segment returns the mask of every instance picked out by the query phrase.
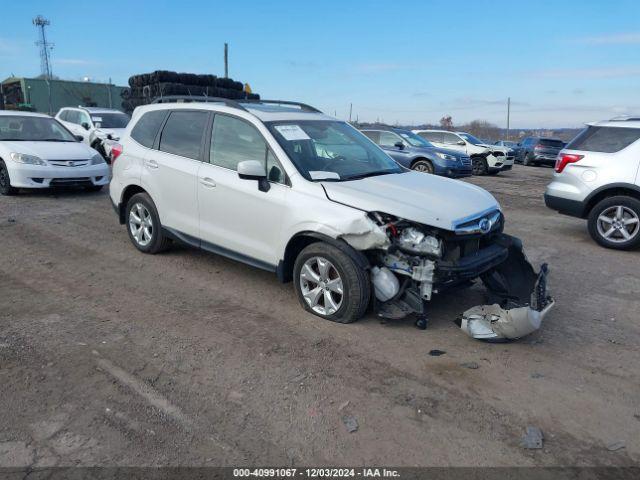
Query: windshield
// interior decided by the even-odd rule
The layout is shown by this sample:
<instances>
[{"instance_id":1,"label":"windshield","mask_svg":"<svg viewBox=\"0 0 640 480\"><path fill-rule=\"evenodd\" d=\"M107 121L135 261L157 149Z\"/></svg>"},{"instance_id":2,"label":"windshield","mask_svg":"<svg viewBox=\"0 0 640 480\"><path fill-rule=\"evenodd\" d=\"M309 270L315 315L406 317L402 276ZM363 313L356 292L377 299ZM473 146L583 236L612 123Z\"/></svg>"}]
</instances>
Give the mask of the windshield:
<instances>
[{"instance_id":1,"label":"windshield","mask_svg":"<svg viewBox=\"0 0 640 480\"><path fill-rule=\"evenodd\" d=\"M422 137L411 132L405 131L401 131L403 132L398 132L400 136L408 142L413 146L418 147L434 147L431 143Z\"/></svg>"},{"instance_id":2,"label":"windshield","mask_svg":"<svg viewBox=\"0 0 640 480\"><path fill-rule=\"evenodd\" d=\"M483 142L472 135L467 133L460 133L459 135L472 144L477 145L478 145L485 143Z\"/></svg>"},{"instance_id":3,"label":"windshield","mask_svg":"<svg viewBox=\"0 0 640 480\"><path fill-rule=\"evenodd\" d=\"M126 128L130 118L129 116L123 113L95 113L91 115L92 122L95 124L100 124L99 128Z\"/></svg>"},{"instance_id":4,"label":"windshield","mask_svg":"<svg viewBox=\"0 0 640 480\"><path fill-rule=\"evenodd\" d=\"M404 170L391 158L359 131L344 122L327 120L323 121L307 120L305 121L269 122L266 125L302 175L309 180L340 181L352 180L372 176L403 172Z\"/></svg>"},{"instance_id":5,"label":"windshield","mask_svg":"<svg viewBox=\"0 0 640 480\"><path fill-rule=\"evenodd\" d=\"M0 115L0 141L56 141L75 142L76 140L71 133L56 120L52 118L45 117L4 115Z\"/></svg>"}]
</instances>

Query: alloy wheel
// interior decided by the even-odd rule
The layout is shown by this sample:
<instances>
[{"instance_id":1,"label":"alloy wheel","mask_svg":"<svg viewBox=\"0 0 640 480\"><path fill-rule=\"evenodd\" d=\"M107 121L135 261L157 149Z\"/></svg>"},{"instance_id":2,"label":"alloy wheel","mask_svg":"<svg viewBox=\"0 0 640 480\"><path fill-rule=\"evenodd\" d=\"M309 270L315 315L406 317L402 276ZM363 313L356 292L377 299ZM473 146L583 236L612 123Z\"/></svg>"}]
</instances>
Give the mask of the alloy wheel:
<instances>
[{"instance_id":1,"label":"alloy wheel","mask_svg":"<svg viewBox=\"0 0 640 480\"><path fill-rule=\"evenodd\" d=\"M598 216L596 225L598 233L605 239L613 243L621 243L629 241L638 235L640 228L640 220L637 214L631 209L625 206L620 205L616 206L612 206L606 209Z\"/></svg>"},{"instance_id":2,"label":"alloy wheel","mask_svg":"<svg viewBox=\"0 0 640 480\"><path fill-rule=\"evenodd\" d=\"M300 285L304 299L312 310L318 314L326 316L334 314L340 309L344 297L343 290L343 281L337 269L328 259L321 257L311 257L304 264L300 272L299 279Z\"/></svg>"},{"instance_id":3,"label":"alloy wheel","mask_svg":"<svg viewBox=\"0 0 640 480\"><path fill-rule=\"evenodd\" d=\"M129 214L129 226L132 237L135 239L136 243L142 247L147 246L151 241L153 237L153 221L150 212L143 204L138 202L133 205Z\"/></svg>"},{"instance_id":4,"label":"alloy wheel","mask_svg":"<svg viewBox=\"0 0 640 480\"><path fill-rule=\"evenodd\" d=\"M414 171L420 172L423 173L429 173L429 174L433 173L430 165L424 162L419 162L413 167Z\"/></svg>"}]
</instances>

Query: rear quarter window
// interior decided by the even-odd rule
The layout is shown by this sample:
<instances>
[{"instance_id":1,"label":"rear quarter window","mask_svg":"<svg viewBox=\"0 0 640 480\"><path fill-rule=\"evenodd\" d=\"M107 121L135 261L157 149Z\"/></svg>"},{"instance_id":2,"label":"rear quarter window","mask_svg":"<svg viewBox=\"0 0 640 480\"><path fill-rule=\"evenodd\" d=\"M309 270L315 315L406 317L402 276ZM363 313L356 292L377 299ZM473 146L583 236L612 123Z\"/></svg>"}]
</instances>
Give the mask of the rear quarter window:
<instances>
[{"instance_id":1,"label":"rear quarter window","mask_svg":"<svg viewBox=\"0 0 640 480\"><path fill-rule=\"evenodd\" d=\"M561 140L545 139L541 139L539 142L540 145L545 146L556 148L561 148L565 145L564 144Z\"/></svg>"},{"instance_id":2,"label":"rear quarter window","mask_svg":"<svg viewBox=\"0 0 640 480\"><path fill-rule=\"evenodd\" d=\"M137 142L145 147L152 148L159 129L162 124L167 113L167 110L158 110L144 113L133 128L130 135Z\"/></svg>"},{"instance_id":3,"label":"rear quarter window","mask_svg":"<svg viewBox=\"0 0 640 480\"><path fill-rule=\"evenodd\" d=\"M636 128L614 127L605 127L591 126L584 130L567 145L567 149L597 152L608 153L615 153L625 148L640 138L640 129Z\"/></svg>"}]
</instances>

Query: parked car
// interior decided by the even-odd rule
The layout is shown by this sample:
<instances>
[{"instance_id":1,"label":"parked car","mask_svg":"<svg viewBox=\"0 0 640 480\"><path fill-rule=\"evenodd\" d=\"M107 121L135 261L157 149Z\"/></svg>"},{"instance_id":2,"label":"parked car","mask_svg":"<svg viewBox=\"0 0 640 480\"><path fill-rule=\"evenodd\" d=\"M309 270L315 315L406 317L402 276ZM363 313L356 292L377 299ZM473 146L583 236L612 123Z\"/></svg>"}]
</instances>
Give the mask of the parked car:
<instances>
[{"instance_id":1,"label":"parked car","mask_svg":"<svg viewBox=\"0 0 640 480\"><path fill-rule=\"evenodd\" d=\"M512 141L500 140L501 141L497 141L492 145L498 146L505 147L513 149L517 146L517 142Z\"/></svg>"},{"instance_id":2,"label":"parked car","mask_svg":"<svg viewBox=\"0 0 640 480\"><path fill-rule=\"evenodd\" d=\"M95 149L102 154L106 161L110 163L110 147L113 141L118 141L129 121L130 117L121 111L113 109L88 107L64 107L56 114L56 118L72 132L81 137L83 142Z\"/></svg>"},{"instance_id":3,"label":"parked car","mask_svg":"<svg viewBox=\"0 0 640 480\"><path fill-rule=\"evenodd\" d=\"M455 178L473 175L470 157L464 153L449 149L436 148L423 138L408 130L392 128L368 128L360 130L395 160L404 167L421 172L445 176Z\"/></svg>"},{"instance_id":4,"label":"parked car","mask_svg":"<svg viewBox=\"0 0 640 480\"><path fill-rule=\"evenodd\" d=\"M471 135L463 132L454 132L439 130L413 130L414 133L424 138L438 148L446 148L456 150L464 153L470 156L472 163L473 174L477 175L496 174L502 171L511 169L513 165L513 158L508 158L505 149L486 145Z\"/></svg>"},{"instance_id":5,"label":"parked car","mask_svg":"<svg viewBox=\"0 0 640 480\"><path fill-rule=\"evenodd\" d=\"M100 154L74 137L62 124L47 115L27 112L0 110L0 195L12 195L17 193L19 188L36 189L63 186L81 186L88 190L97 191L110 181L110 169Z\"/></svg>"},{"instance_id":6,"label":"parked car","mask_svg":"<svg viewBox=\"0 0 640 480\"><path fill-rule=\"evenodd\" d=\"M158 253L176 240L276 273L280 281L292 281L301 306L316 316L342 323L354 322L366 312L371 302L376 314L394 319L413 313L424 316L432 295L480 277L499 300L489 310L464 317L459 326L473 337L490 339L522 336L536 329L554 303L545 292L546 266L537 275L524 257L520 241L503 233L504 217L496 200L486 190L463 182L404 169L355 128L306 105L280 101L233 101L219 98L219 103L165 103L138 107L121 141L120 152L114 161L110 195L113 205L135 248L145 253Z\"/></svg>"},{"instance_id":7,"label":"parked car","mask_svg":"<svg viewBox=\"0 0 640 480\"><path fill-rule=\"evenodd\" d=\"M562 140L550 138L534 137L525 137L519 145L518 156L517 160L525 166L534 165L555 165L556 157L565 144Z\"/></svg>"},{"instance_id":8,"label":"parked car","mask_svg":"<svg viewBox=\"0 0 640 480\"><path fill-rule=\"evenodd\" d=\"M625 250L640 246L640 176L638 172L640 164L640 121L631 120L627 121L605 121L590 124L559 153L552 182L548 185L545 194L545 203L550 208L569 215L587 219L589 234L599 244L608 248Z\"/></svg>"}]
</instances>

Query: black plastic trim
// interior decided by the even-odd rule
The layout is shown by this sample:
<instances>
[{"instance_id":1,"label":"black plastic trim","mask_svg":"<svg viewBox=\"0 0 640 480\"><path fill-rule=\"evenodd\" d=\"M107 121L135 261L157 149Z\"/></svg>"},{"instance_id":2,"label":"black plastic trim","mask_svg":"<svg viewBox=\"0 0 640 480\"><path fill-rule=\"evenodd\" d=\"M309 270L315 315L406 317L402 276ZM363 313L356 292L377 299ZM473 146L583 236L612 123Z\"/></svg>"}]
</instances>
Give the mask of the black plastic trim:
<instances>
[{"instance_id":1,"label":"black plastic trim","mask_svg":"<svg viewBox=\"0 0 640 480\"><path fill-rule=\"evenodd\" d=\"M576 217L583 218L585 213L587 201L580 202L576 200L572 200L550 195L545 193L544 196L545 205L549 208L563 214Z\"/></svg>"}]
</instances>

